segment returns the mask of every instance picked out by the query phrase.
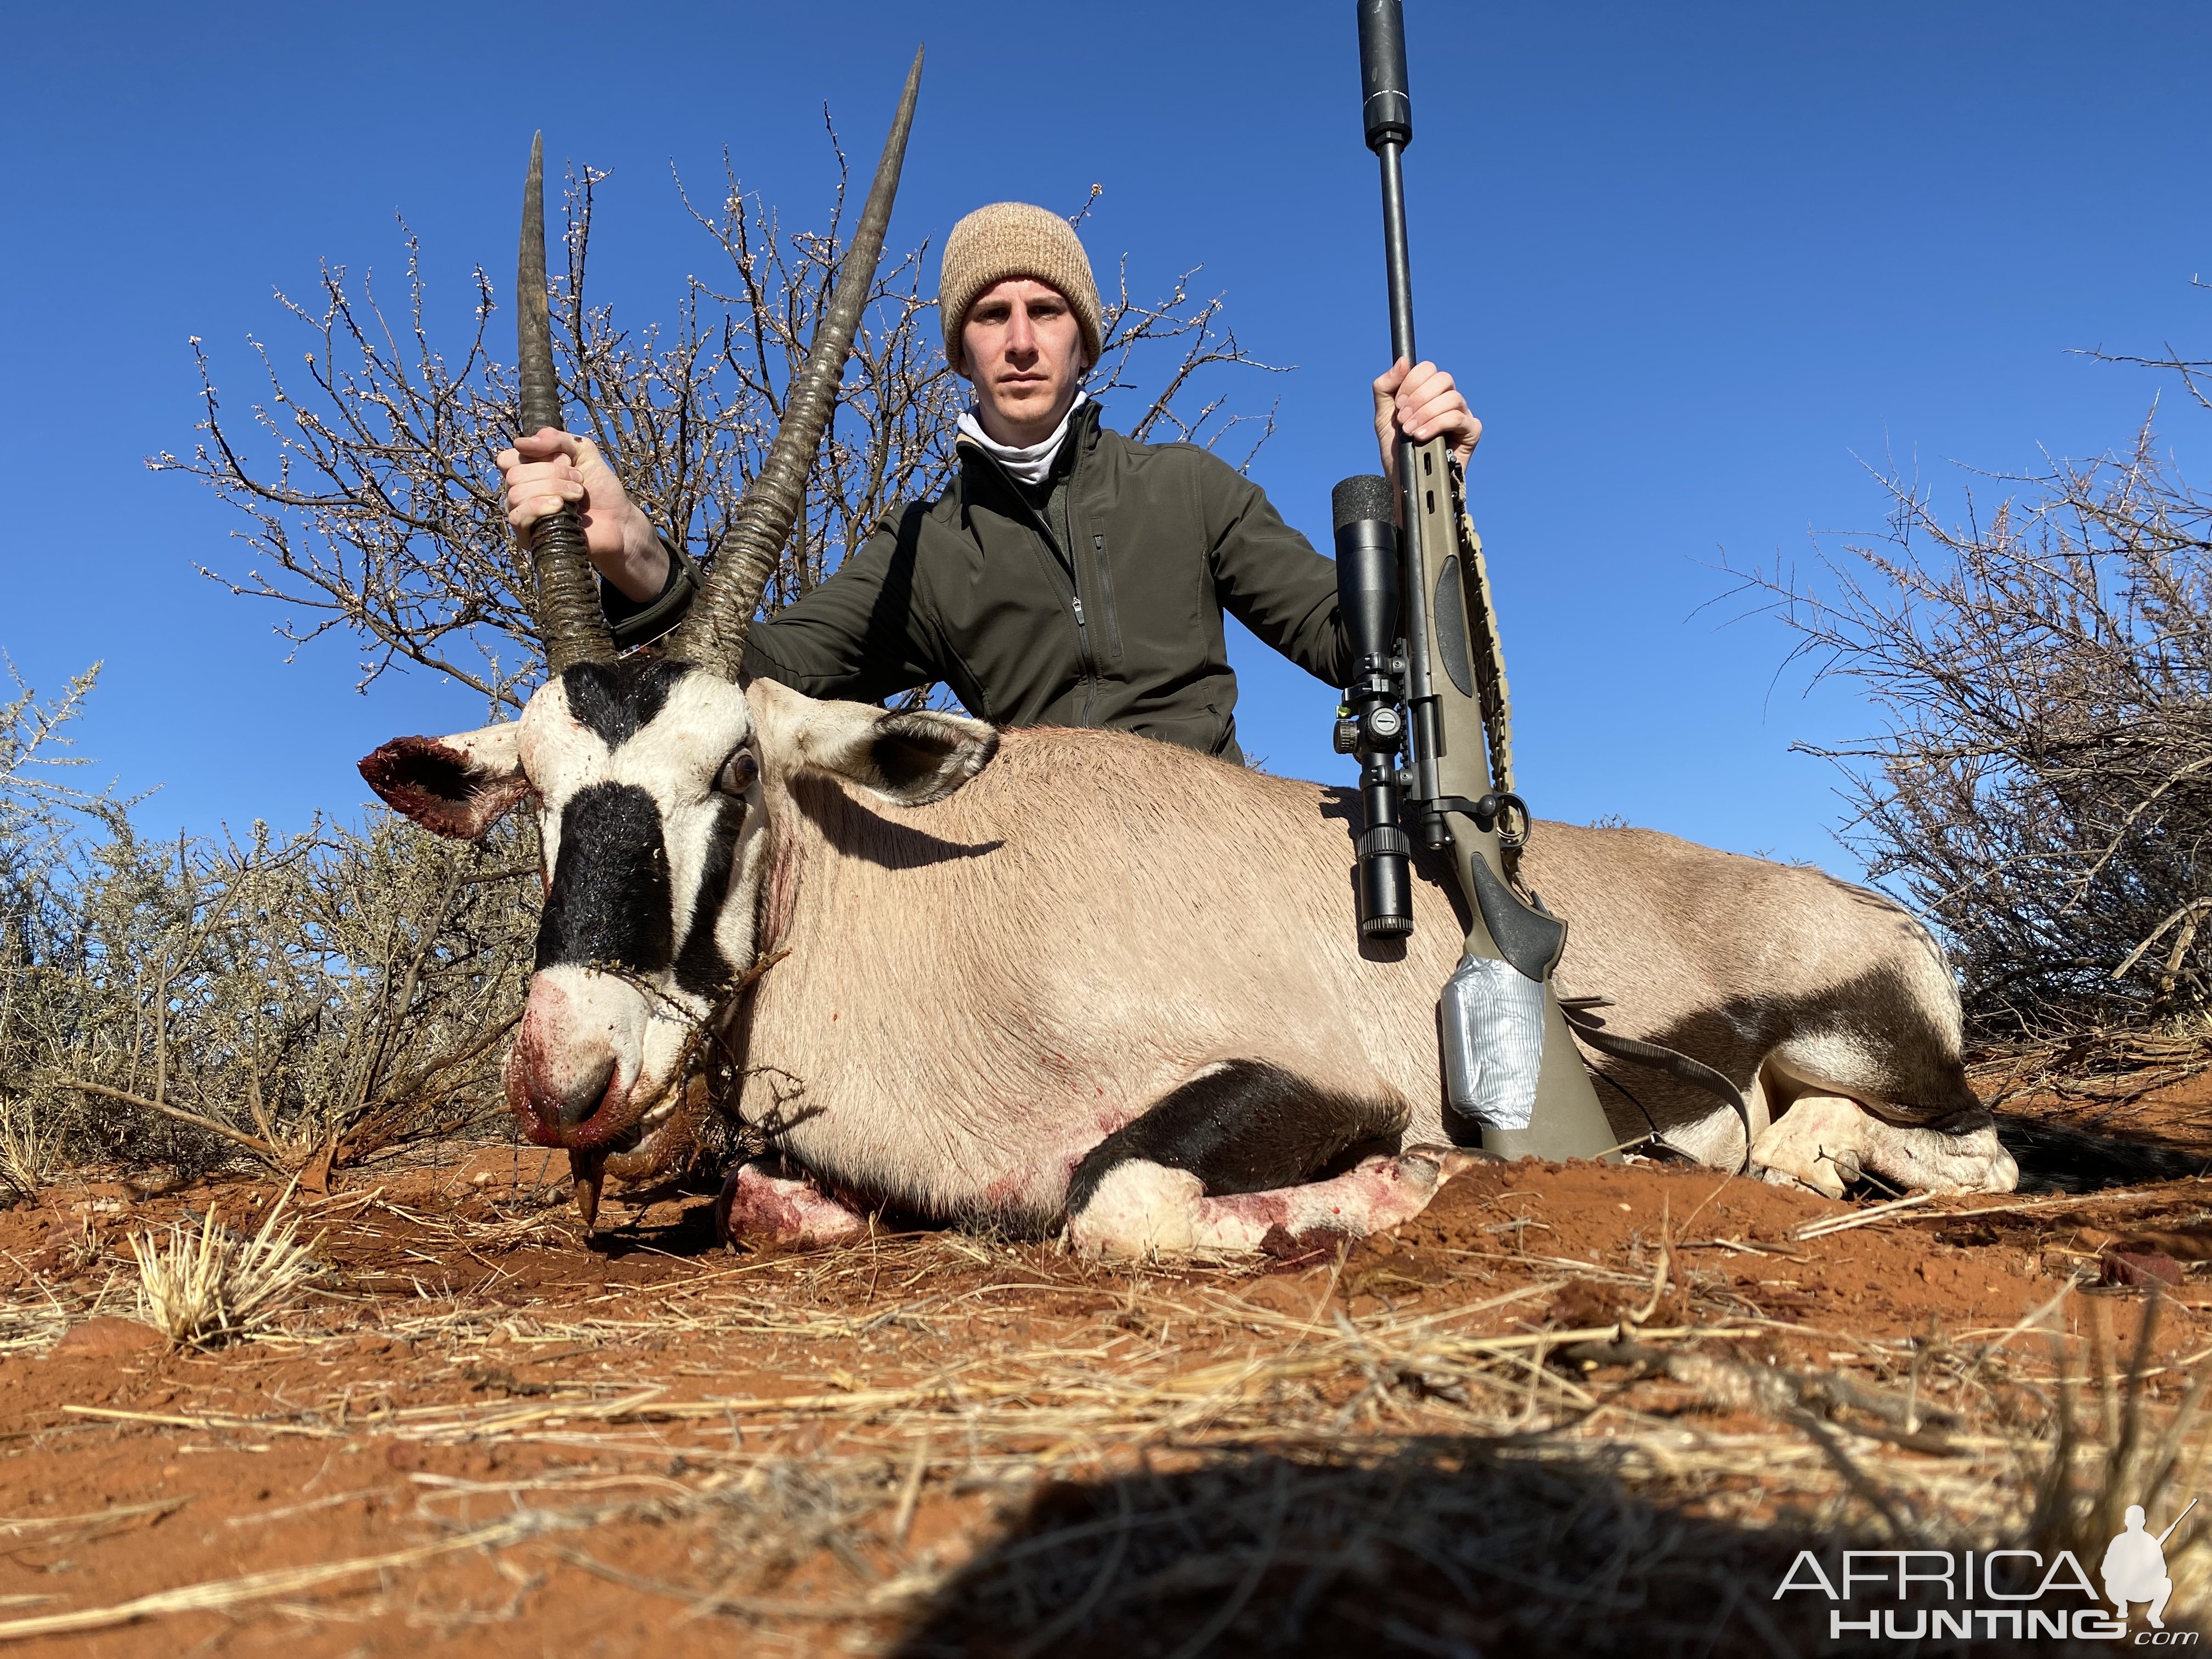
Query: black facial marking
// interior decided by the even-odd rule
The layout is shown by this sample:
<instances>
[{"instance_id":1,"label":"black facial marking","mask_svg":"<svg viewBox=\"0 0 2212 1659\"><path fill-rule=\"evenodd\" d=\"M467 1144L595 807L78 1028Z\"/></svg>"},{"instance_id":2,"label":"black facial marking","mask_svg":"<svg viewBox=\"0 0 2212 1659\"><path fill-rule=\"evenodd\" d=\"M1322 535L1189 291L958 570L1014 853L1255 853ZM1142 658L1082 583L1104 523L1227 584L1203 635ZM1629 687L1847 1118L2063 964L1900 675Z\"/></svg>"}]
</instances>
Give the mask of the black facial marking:
<instances>
[{"instance_id":1,"label":"black facial marking","mask_svg":"<svg viewBox=\"0 0 2212 1659\"><path fill-rule=\"evenodd\" d=\"M648 793L633 785L602 782L581 789L563 805L556 862L538 933L536 966L540 970L556 964L621 968L642 975L666 969L672 957L672 890L666 848L658 806Z\"/></svg>"},{"instance_id":2,"label":"black facial marking","mask_svg":"<svg viewBox=\"0 0 2212 1659\"><path fill-rule=\"evenodd\" d=\"M610 665L581 662L565 670L562 678L569 712L611 749L629 739L659 715L674 686L693 669L682 659L665 658L631 659Z\"/></svg>"},{"instance_id":3,"label":"black facial marking","mask_svg":"<svg viewBox=\"0 0 2212 1659\"><path fill-rule=\"evenodd\" d=\"M1065 1205L1066 1215L1079 1213L1111 1170L1128 1161L1147 1161L1197 1175L1209 1197L1263 1191L1304 1182L1352 1147L1394 1136L1404 1127L1402 1110L1386 1103L1334 1094L1282 1069L1257 1061L1238 1060L1178 1087L1088 1152L1073 1172Z\"/></svg>"},{"instance_id":4,"label":"black facial marking","mask_svg":"<svg viewBox=\"0 0 2212 1659\"><path fill-rule=\"evenodd\" d=\"M736 798L720 800L684 942L675 964L676 984L684 991L703 997L717 997L727 987L735 969L720 951L714 934L727 896L736 848L746 813L745 802Z\"/></svg>"}]
</instances>

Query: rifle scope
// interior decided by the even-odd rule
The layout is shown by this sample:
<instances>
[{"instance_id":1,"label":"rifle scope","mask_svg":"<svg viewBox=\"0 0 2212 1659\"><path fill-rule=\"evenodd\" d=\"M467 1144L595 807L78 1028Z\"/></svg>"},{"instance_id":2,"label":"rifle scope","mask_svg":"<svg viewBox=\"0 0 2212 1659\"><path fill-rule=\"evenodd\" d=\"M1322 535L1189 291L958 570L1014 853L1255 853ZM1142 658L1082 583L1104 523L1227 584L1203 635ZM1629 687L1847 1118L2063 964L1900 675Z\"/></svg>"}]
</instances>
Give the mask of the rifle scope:
<instances>
[{"instance_id":1,"label":"rifle scope","mask_svg":"<svg viewBox=\"0 0 2212 1659\"><path fill-rule=\"evenodd\" d=\"M1358 843L1359 927L1363 938L1401 937L1413 931L1410 859L1413 843L1401 824L1401 787L1396 758L1406 738L1406 721L1398 706L1399 682L1406 666L1396 653L1401 603L1400 555L1390 484L1380 475L1362 475L1340 482L1332 495L1340 613L1352 647L1356 666L1335 735L1335 749L1358 757L1365 828Z\"/></svg>"}]
</instances>

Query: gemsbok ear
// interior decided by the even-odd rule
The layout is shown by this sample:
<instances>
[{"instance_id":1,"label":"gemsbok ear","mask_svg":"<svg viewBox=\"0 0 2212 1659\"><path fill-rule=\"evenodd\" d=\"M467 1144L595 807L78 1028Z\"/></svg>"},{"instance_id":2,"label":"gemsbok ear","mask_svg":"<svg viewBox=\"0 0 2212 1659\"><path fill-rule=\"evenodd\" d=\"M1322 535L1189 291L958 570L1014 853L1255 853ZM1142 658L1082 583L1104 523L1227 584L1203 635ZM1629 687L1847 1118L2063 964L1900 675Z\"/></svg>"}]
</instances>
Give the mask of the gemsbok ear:
<instances>
[{"instance_id":1,"label":"gemsbok ear","mask_svg":"<svg viewBox=\"0 0 2212 1659\"><path fill-rule=\"evenodd\" d=\"M866 789L896 805L917 806L945 798L978 774L996 754L1000 735L991 726L964 717L927 709L891 713L858 703L812 700L770 681L756 680L749 690L764 752L791 771L832 775Z\"/></svg>"},{"instance_id":2,"label":"gemsbok ear","mask_svg":"<svg viewBox=\"0 0 2212 1659\"><path fill-rule=\"evenodd\" d=\"M519 722L507 722L472 732L441 738L401 737L385 744L358 763L362 775L380 799L402 815L439 835L459 840L477 840L532 788L519 760Z\"/></svg>"}]
</instances>

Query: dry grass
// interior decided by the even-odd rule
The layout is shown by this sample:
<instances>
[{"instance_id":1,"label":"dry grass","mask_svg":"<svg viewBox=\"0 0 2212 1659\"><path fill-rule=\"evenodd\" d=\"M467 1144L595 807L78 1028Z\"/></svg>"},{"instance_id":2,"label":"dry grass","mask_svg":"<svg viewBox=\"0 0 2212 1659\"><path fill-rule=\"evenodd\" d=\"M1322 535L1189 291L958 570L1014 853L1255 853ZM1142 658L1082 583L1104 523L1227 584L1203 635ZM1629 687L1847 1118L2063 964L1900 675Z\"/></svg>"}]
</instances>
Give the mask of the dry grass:
<instances>
[{"instance_id":1,"label":"dry grass","mask_svg":"<svg viewBox=\"0 0 2212 1659\"><path fill-rule=\"evenodd\" d=\"M0 1100L0 1188L6 1188L24 1201L35 1201L55 1163L58 1138L52 1129L41 1124L21 1101Z\"/></svg>"},{"instance_id":2,"label":"dry grass","mask_svg":"<svg viewBox=\"0 0 2212 1659\"><path fill-rule=\"evenodd\" d=\"M130 1245L138 1267L139 1318L179 1346L208 1346L264 1328L296 1302L301 1291L323 1273L310 1246L297 1243L297 1218L283 1218L282 1196L251 1238L221 1226L216 1206L210 1205L196 1233L186 1222L173 1223L166 1242L151 1233L133 1237Z\"/></svg>"},{"instance_id":3,"label":"dry grass","mask_svg":"<svg viewBox=\"0 0 2212 1659\"><path fill-rule=\"evenodd\" d=\"M1684 1243L1632 1271L1520 1252L1442 1251L1449 1279L1389 1304L1362 1290L1358 1263L1293 1279L1202 1267L1117 1274L1024 1247L938 1233L809 1257L698 1261L690 1272L601 1300L498 1301L432 1285L396 1302L338 1286L321 1314L258 1337L249 1353L290 1367L375 1333L414 1362L279 1401L71 1408L86 1431L137 1425L207 1449L311 1444L406 1470L423 1547L472 1536L525 1574L584 1571L687 1620L737 1621L755 1642L884 1654L1226 1652L1614 1650L1625 1628L1651 1654L1794 1654L1812 1650L1802 1606L1770 1601L1796 1548L2071 1548L2100 1552L2124 1501L2169 1515L2196 1480L2205 1443L2197 1396L2175 1386L2201 1355L2152 1361L2154 1330L2127 1345L2109 1334L2110 1299L2072 1285L2007 1327L1899 1339L1749 1316ZM96 1621L294 1596L325 1583L319 1618L431 1618L442 1580L385 1541L334 1551L312 1577L228 1578L68 1616ZM424 1259L568 1244L562 1217L532 1213L487 1226L364 1194L315 1207L356 1230L389 1215ZM1625 1321L1538 1329L1571 1281L1618 1291ZM2169 1550L2179 1623L2203 1605L2209 1563L2188 1528ZM671 1350L789 1382L751 1393L715 1388ZM477 1376L490 1392L422 1397L410 1377ZM374 1558L385 1588L349 1590Z\"/></svg>"}]
</instances>

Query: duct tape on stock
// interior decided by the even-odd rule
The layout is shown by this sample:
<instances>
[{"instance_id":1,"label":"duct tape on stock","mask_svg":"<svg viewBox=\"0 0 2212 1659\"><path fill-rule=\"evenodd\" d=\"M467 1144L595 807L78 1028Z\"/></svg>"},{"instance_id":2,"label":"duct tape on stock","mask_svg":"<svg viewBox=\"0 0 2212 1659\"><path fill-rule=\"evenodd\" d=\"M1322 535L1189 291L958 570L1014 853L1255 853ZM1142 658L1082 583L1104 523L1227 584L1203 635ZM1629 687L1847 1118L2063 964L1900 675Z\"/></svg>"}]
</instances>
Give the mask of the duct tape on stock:
<instances>
[{"instance_id":1,"label":"duct tape on stock","mask_svg":"<svg viewBox=\"0 0 2212 1659\"><path fill-rule=\"evenodd\" d=\"M1441 1024L1447 1097L1453 1109L1489 1127L1523 1131L1531 1122L1545 1043L1545 994L1542 982L1530 979L1503 959L1465 956L1445 986L1441 1002Z\"/></svg>"}]
</instances>

